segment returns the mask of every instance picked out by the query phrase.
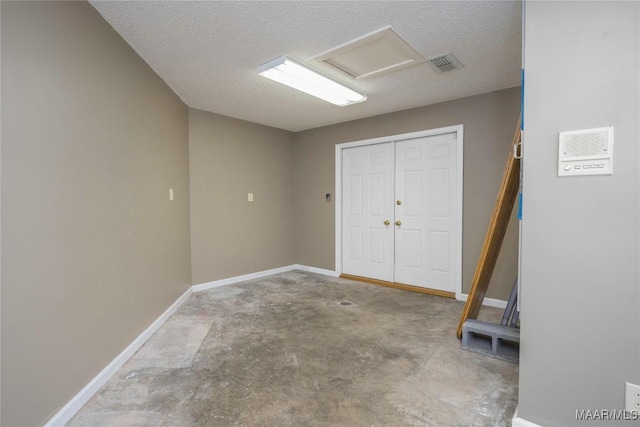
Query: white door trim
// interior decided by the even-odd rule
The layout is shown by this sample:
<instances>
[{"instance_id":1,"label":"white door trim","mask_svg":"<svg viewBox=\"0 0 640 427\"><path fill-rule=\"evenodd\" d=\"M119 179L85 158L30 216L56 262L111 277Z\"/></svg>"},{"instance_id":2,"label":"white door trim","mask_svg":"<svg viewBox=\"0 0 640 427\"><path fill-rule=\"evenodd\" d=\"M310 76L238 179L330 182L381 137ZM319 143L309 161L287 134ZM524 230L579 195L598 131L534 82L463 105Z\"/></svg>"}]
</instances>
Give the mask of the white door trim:
<instances>
[{"instance_id":1,"label":"white door trim","mask_svg":"<svg viewBox=\"0 0 640 427\"><path fill-rule=\"evenodd\" d=\"M455 252L455 274L456 296L462 295L462 249L463 175L463 139L464 125L451 126L415 132L337 144L335 148L335 269L337 275L342 274L342 158L342 150L347 148L384 143L451 133L457 133L457 144L456 201L455 223L458 239Z\"/></svg>"}]
</instances>

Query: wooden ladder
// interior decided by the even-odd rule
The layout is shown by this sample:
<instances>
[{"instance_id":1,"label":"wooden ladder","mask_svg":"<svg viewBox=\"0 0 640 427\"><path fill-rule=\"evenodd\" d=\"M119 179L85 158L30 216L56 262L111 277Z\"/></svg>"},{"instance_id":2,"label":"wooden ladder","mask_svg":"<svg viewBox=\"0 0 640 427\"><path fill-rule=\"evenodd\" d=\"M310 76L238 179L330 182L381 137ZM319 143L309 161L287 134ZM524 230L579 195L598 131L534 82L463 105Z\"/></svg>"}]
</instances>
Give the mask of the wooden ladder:
<instances>
[{"instance_id":1,"label":"wooden ladder","mask_svg":"<svg viewBox=\"0 0 640 427\"><path fill-rule=\"evenodd\" d=\"M470 290L457 330L457 337L462 339L462 327L467 319L476 319L478 315L490 281L507 228L519 188L520 170L520 159L515 157L517 145L521 143L521 128L519 119L505 168L500 189L484 242L481 254L476 267Z\"/></svg>"}]
</instances>

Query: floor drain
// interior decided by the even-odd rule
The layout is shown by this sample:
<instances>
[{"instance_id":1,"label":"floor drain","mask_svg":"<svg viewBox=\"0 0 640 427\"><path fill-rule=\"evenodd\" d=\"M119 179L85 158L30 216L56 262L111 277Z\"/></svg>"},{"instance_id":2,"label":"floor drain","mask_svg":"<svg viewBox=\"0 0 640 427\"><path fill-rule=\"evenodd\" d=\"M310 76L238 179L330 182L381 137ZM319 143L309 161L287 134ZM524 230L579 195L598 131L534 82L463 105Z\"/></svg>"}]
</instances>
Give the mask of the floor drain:
<instances>
[{"instance_id":1,"label":"floor drain","mask_svg":"<svg viewBox=\"0 0 640 427\"><path fill-rule=\"evenodd\" d=\"M342 301L338 304L346 306L353 304L349 301Z\"/></svg>"}]
</instances>

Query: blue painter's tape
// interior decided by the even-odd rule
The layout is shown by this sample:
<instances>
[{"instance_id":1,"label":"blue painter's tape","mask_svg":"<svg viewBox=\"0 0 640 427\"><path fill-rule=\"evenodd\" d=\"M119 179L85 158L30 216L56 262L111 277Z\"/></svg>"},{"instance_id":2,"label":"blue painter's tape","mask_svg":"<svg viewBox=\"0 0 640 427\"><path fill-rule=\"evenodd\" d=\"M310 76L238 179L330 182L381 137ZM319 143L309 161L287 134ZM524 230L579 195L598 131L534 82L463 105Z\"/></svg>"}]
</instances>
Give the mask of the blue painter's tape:
<instances>
[{"instance_id":1,"label":"blue painter's tape","mask_svg":"<svg viewBox=\"0 0 640 427\"><path fill-rule=\"evenodd\" d=\"M518 220L522 220L522 193L519 193L518 196L518 212L517 216Z\"/></svg>"}]
</instances>

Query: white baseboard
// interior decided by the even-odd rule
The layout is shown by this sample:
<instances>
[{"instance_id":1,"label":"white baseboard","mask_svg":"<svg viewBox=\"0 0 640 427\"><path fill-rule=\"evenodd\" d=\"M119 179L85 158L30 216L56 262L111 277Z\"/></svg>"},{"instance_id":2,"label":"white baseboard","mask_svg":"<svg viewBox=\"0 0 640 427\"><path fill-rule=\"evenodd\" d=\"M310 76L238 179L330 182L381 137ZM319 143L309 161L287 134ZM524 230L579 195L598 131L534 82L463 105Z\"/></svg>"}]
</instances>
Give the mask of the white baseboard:
<instances>
[{"instance_id":1,"label":"white baseboard","mask_svg":"<svg viewBox=\"0 0 640 427\"><path fill-rule=\"evenodd\" d=\"M507 301L485 297L483 301L482 305L487 306L505 309L507 305ZM463 294L456 294L456 298L457 300L465 302L468 298L468 294L467 294L461 293Z\"/></svg>"},{"instance_id":2,"label":"white baseboard","mask_svg":"<svg viewBox=\"0 0 640 427\"><path fill-rule=\"evenodd\" d=\"M99 390L144 344L166 321L180 306L189 296L192 292L191 286L166 310L126 348L61 409L45 424L45 427L63 427Z\"/></svg>"},{"instance_id":3,"label":"white baseboard","mask_svg":"<svg viewBox=\"0 0 640 427\"><path fill-rule=\"evenodd\" d=\"M543 427L539 425L526 420L518 417L518 408L516 408L516 410L512 419L512 427Z\"/></svg>"},{"instance_id":4,"label":"white baseboard","mask_svg":"<svg viewBox=\"0 0 640 427\"><path fill-rule=\"evenodd\" d=\"M336 271L319 268L304 265L296 264L292 267L295 269L309 272L334 277L338 277L339 275Z\"/></svg>"},{"instance_id":5,"label":"white baseboard","mask_svg":"<svg viewBox=\"0 0 640 427\"><path fill-rule=\"evenodd\" d=\"M294 265L285 266L277 268L233 277L214 281L192 286L193 292L198 292L218 287L264 277L276 274L278 274L294 270L296 266Z\"/></svg>"},{"instance_id":6,"label":"white baseboard","mask_svg":"<svg viewBox=\"0 0 640 427\"><path fill-rule=\"evenodd\" d=\"M277 268L248 274L214 281L196 285L192 287L193 292L198 292L219 287L268 276L282 273L294 270L300 270L335 277L339 276L335 271L329 270L297 264Z\"/></svg>"}]
</instances>

